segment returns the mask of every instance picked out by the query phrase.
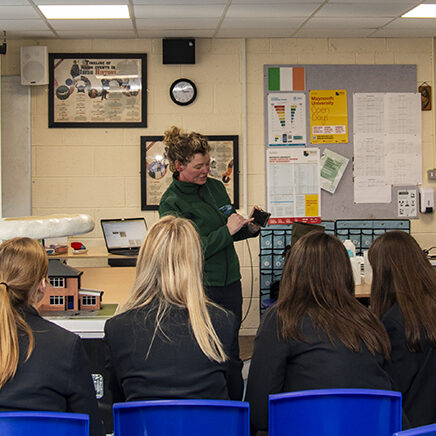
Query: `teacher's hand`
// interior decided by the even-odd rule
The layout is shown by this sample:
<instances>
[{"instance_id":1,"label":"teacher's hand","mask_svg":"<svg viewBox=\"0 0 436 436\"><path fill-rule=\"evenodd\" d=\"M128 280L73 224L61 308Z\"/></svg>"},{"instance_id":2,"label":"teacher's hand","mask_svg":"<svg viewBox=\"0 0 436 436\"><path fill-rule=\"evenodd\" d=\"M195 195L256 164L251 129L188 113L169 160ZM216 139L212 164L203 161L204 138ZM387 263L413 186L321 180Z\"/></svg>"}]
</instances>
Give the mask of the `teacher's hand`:
<instances>
[{"instance_id":1,"label":"teacher's hand","mask_svg":"<svg viewBox=\"0 0 436 436\"><path fill-rule=\"evenodd\" d=\"M253 220L253 218L251 218L247 219L240 215L236 213L233 213L228 219L226 224L228 228L230 235L233 235L239 231L243 226L247 224Z\"/></svg>"}]
</instances>

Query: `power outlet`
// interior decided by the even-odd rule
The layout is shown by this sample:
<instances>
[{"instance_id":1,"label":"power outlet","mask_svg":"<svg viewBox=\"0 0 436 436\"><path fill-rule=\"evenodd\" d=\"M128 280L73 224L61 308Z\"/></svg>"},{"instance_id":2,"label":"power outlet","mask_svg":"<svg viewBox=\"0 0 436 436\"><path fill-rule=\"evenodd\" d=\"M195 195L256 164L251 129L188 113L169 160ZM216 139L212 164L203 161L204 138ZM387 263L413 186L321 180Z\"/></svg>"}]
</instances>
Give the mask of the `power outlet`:
<instances>
[{"instance_id":1,"label":"power outlet","mask_svg":"<svg viewBox=\"0 0 436 436\"><path fill-rule=\"evenodd\" d=\"M429 181L430 180L436 180L436 168L432 169L429 169L427 172Z\"/></svg>"}]
</instances>

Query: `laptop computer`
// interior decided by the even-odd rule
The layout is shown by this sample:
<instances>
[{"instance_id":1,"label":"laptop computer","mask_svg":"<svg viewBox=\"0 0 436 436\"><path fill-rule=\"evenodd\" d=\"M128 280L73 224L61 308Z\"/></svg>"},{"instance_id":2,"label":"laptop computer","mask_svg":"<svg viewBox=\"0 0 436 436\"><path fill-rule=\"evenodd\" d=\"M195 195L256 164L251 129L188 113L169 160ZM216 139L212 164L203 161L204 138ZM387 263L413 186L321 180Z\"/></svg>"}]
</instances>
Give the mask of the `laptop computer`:
<instances>
[{"instance_id":1,"label":"laptop computer","mask_svg":"<svg viewBox=\"0 0 436 436\"><path fill-rule=\"evenodd\" d=\"M137 256L143 241L147 232L147 227L145 219L141 217L139 218L103 219L100 221L108 253L118 255L133 256Z\"/></svg>"}]
</instances>

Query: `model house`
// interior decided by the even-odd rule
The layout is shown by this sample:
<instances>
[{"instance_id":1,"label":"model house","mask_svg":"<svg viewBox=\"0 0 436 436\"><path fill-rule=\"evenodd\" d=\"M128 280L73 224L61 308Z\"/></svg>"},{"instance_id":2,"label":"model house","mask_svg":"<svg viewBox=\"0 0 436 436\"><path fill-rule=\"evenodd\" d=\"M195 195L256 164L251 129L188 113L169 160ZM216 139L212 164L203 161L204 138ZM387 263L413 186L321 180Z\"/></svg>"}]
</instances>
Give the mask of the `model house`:
<instances>
[{"instance_id":1,"label":"model house","mask_svg":"<svg viewBox=\"0 0 436 436\"><path fill-rule=\"evenodd\" d=\"M53 311L62 311L75 312L85 310L99 310L101 307L101 302L103 291L87 289L81 289L81 285L80 280L83 273L69 266L57 259L53 259L49 261L48 273L49 281L44 297L39 304L39 308L42 312Z\"/></svg>"}]
</instances>

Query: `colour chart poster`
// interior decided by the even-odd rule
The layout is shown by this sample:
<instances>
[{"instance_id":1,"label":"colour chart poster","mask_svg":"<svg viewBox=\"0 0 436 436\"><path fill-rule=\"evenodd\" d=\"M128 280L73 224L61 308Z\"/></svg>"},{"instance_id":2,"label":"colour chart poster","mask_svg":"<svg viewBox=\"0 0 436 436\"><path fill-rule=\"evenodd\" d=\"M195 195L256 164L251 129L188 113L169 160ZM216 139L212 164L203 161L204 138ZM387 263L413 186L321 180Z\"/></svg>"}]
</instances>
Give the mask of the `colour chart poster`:
<instances>
[{"instance_id":1,"label":"colour chart poster","mask_svg":"<svg viewBox=\"0 0 436 436\"><path fill-rule=\"evenodd\" d=\"M299 146L306 145L306 96L302 93L290 92L288 93L270 93L268 96L268 142L269 146L292 146L297 145Z\"/></svg>"}]
</instances>

